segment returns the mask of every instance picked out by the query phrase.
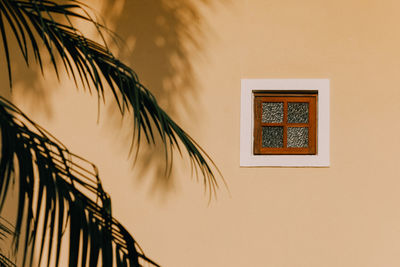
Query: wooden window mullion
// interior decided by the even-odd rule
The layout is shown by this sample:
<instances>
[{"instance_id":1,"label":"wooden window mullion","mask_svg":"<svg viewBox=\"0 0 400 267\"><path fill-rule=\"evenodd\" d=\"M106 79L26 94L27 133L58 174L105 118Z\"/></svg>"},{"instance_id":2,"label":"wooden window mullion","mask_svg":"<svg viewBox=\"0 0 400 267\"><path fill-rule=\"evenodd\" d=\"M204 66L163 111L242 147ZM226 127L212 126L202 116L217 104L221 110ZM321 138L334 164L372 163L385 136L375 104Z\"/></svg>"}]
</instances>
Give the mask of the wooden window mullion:
<instances>
[{"instance_id":1,"label":"wooden window mullion","mask_svg":"<svg viewBox=\"0 0 400 267\"><path fill-rule=\"evenodd\" d=\"M283 109L284 107L283 114L283 147L284 149L287 148L287 117L288 109L287 102L286 99L283 103Z\"/></svg>"}]
</instances>

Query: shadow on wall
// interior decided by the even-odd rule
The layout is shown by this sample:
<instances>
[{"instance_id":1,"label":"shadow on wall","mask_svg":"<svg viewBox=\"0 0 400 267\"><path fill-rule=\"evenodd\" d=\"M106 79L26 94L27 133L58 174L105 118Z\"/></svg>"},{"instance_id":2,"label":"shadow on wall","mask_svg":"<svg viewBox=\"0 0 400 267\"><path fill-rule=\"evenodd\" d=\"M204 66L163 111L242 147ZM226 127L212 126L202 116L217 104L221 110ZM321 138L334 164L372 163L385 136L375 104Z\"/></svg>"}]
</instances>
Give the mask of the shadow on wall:
<instances>
[{"instance_id":1,"label":"shadow on wall","mask_svg":"<svg viewBox=\"0 0 400 267\"><path fill-rule=\"evenodd\" d=\"M1 96L13 102L11 99L17 95L23 97L24 103L28 105L29 110L45 114L48 118L52 118L52 110L50 100L51 94L53 90L46 87L46 79L48 79L52 76L57 77L54 69L47 64L49 61L47 54L43 53L43 71L44 75L42 75L39 65L35 61L33 51L28 49L29 61L30 68L26 64L13 33L9 28L7 32L8 40L7 38L10 55L12 78L12 90L10 89L9 76L5 54L5 50L2 42L0 42L0 62L2 62L1 66L0 75L1 82L0 93ZM60 75L64 74L61 67Z\"/></svg>"},{"instance_id":2,"label":"shadow on wall","mask_svg":"<svg viewBox=\"0 0 400 267\"><path fill-rule=\"evenodd\" d=\"M104 7L103 16L114 25L113 30L124 40L125 46L119 49L119 57L136 71L141 81L156 97L159 103L170 116L179 123L183 115L196 122L196 116L200 114L197 107L189 106L198 95L196 76L191 60L197 57L201 57L202 48L210 35L200 11L214 8L221 4L227 4L230 0L126 0L104 0ZM31 111L44 113L51 119L52 111L50 98L55 89L46 87L46 79L54 80L55 73L52 67L44 64L44 79L33 57L33 53L30 53L31 69L27 68L14 37L10 40L13 81L13 91L23 98ZM166 193L173 188L173 179L167 179L165 168L165 151L160 141L156 146L143 145L139 157L140 161L134 166L140 175L134 175L139 181L149 173L154 177L153 190L160 189ZM0 94L8 99L12 97L8 82L8 74L4 63L0 74L3 82L0 90ZM113 105L109 110L112 127L107 127L107 132L111 129L120 129L121 117ZM121 140L121 147L127 147L126 143L131 140L132 131L126 133L121 131L117 134L125 135ZM60 76L64 77L66 73L59 61ZM5 63L4 52L0 58ZM121 7L115 13L116 8L117 4ZM44 58L45 63L50 58Z\"/></svg>"},{"instance_id":3,"label":"shadow on wall","mask_svg":"<svg viewBox=\"0 0 400 267\"><path fill-rule=\"evenodd\" d=\"M126 45L121 49L120 58L135 70L141 81L155 96L161 107L175 120L179 122L183 114L195 121L199 113L195 111L196 107L187 105L198 96L196 76L191 59L201 56L201 51L209 33L201 15L200 8L209 9L227 0L214 1L208 0L193 1L187 0L153 0L139 1L125 0L120 13L115 20L115 32L122 37ZM174 186L173 172L169 178L166 174L165 153L163 145L159 142L154 146L146 145L142 143L138 158L140 159L134 166L139 174L134 178L140 181L148 174L155 178L152 182L152 191L160 189L165 193L169 192ZM118 129L120 121L116 108L109 108L114 128ZM105 7L106 11L112 10L115 1L108 0ZM122 146L126 147L128 135L120 139L125 141Z\"/></svg>"},{"instance_id":4,"label":"shadow on wall","mask_svg":"<svg viewBox=\"0 0 400 267\"><path fill-rule=\"evenodd\" d=\"M50 119L52 115L51 104L49 100L52 92L45 85L40 69L34 59L33 52L29 50L30 62L30 69L26 64L24 59L18 47L18 44L10 29L6 28L7 41L10 55L12 87L10 87L9 75L3 42L4 41L0 41L0 60L1 64L0 73L0 96L12 102L17 94L23 97L24 104L27 104L29 110L36 112L43 112ZM19 189L18 178L10 188L5 201L5 204L2 209L0 219L0 232L0 257L5 257L0 260L0 266L14 266L13 263L22 259L24 252L21 248L16 255L13 249L14 244L12 234L4 232L4 227L7 227L10 231L14 231L14 223L16 220L16 211L18 204L18 198L17 187ZM55 75L55 72L44 70L45 76ZM33 266L37 265L34 256L33 261ZM25 224L21 229L25 229Z\"/></svg>"}]
</instances>

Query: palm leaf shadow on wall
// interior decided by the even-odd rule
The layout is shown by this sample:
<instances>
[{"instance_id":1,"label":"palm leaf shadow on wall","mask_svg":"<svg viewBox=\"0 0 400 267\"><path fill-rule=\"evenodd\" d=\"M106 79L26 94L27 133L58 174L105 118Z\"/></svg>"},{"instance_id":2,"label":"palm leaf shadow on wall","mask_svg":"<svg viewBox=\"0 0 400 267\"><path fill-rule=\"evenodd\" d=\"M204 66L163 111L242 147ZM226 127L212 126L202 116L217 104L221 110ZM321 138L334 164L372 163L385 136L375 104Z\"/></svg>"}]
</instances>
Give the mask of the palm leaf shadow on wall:
<instances>
[{"instance_id":1,"label":"palm leaf shadow on wall","mask_svg":"<svg viewBox=\"0 0 400 267\"><path fill-rule=\"evenodd\" d=\"M37 261L58 266L61 246L64 230L68 228L70 245L69 254L70 266L78 266L78 258L82 266L96 266L100 262L105 266L139 266L142 261L158 266L143 254L135 241L120 223L112 217L110 197L103 190L94 165L68 151L61 143L32 121L16 107L2 97L0 103L1 144L0 175L0 211L6 203L7 194L14 179L17 179L19 194L14 239L14 250L24 249L22 265L32 265L34 252L39 254ZM155 143L155 136L160 136L167 153L172 156L172 150L184 148L194 167L199 169L204 177L204 183L211 197L218 186L214 172L219 172L214 163L194 140L172 120L166 112L160 108L154 96L141 83L133 70L113 56L105 44L100 44L83 36L72 21L81 20L91 23L97 28L100 35L106 30L102 25L93 20L78 1L34 1L0 0L0 28L8 69L10 85L12 85L10 49L8 31L15 38L25 61L28 66L32 56L43 72L42 52L47 51L57 76L63 67L78 87L78 83L89 89L95 89L99 100L103 99L105 90L110 89L121 113L132 112L134 129L132 144L138 150L142 136L150 143ZM53 255L44 259L43 247L48 246L47 255ZM38 230L43 220L43 234Z\"/></svg>"},{"instance_id":2,"label":"palm leaf shadow on wall","mask_svg":"<svg viewBox=\"0 0 400 267\"><path fill-rule=\"evenodd\" d=\"M207 58L203 50L205 42L216 38L202 13L203 9L210 10L220 3L225 3L229 0L220 0L216 1L204 0L193 1L189 0L181 0L177 1L163 0L134 1L124 0L118 1L121 5L117 7L114 0L105 0L104 13L113 14L110 19L116 30L125 42L119 51L120 57L140 71L140 78L148 86L170 116L177 119L188 118L193 122L198 122L202 109L199 97L201 82L198 78L195 68L198 60L203 63ZM153 177L151 185L152 192L163 193L168 193L175 185L174 173L166 172L163 149L160 141L157 146L150 146L145 149L141 150L140 161L135 164L135 170L138 174L134 178L139 181ZM108 118L115 118L109 128L117 128L120 124L120 117L116 108L110 108ZM166 175L169 179L158 179Z\"/></svg>"}]
</instances>

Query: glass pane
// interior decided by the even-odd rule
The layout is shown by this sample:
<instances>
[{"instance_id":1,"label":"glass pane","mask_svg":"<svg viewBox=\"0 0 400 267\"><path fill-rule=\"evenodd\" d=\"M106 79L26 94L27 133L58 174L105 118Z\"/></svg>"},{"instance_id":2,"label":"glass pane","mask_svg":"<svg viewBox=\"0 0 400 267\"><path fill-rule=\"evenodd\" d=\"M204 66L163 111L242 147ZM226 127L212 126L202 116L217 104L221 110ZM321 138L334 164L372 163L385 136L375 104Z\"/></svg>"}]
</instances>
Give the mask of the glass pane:
<instances>
[{"instance_id":1,"label":"glass pane","mask_svg":"<svg viewBox=\"0 0 400 267\"><path fill-rule=\"evenodd\" d=\"M308 147L308 127L288 127L287 130L287 147L302 148Z\"/></svg>"},{"instance_id":2,"label":"glass pane","mask_svg":"<svg viewBox=\"0 0 400 267\"><path fill-rule=\"evenodd\" d=\"M283 122L283 102L265 102L263 103L262 104L262 122L265 123L279 123Z\"/></svg>"},{"instance_id":3,"label":"glass pane","mask_svg":"<svg viewBox=\"0 0 400 267\"><path fill-rule=\"evenodd\" d=\"M273 148L283 147L283 127L281 126L269 126L265 127L262 127L262 147L266 147Z\"/></svg>"},{"instance_id":4,"label":"glass pane","mask_svg":"<svg viewBox=\"0 0 400 267\"><path fill-rule=\"evenodd\" d=\"M288 105L288 123L308 123L309 111L309 103L308 103L289 102Z\"/></svg>"}]
</instances>

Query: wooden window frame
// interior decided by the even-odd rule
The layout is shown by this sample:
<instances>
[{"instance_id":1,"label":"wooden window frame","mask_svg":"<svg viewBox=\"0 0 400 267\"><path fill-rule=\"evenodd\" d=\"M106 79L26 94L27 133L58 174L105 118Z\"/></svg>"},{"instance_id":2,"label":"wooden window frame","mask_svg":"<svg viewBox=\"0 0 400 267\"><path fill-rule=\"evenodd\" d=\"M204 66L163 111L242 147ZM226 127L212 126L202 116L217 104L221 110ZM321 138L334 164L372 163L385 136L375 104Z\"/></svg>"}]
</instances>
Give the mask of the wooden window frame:
<instances>
[{"instance_id":1,"label":"wooden window frame","mask_svg":"<svg viewBox=\"0 0 400 267\"><path fill-rule=\"evenodd\" d=\"M300 91L292 92L289 91L285 92L256 92L254 94L254 153L256 155L313 155L317 154L317 106L318 94L314 92L298 92ZM262 147L262 126L279 126L283 127L283 147L279 148ZM283 102L283 122L279 123L263 123L261 119L262 115L262 102ZM308 123L287 123L288 107L288 102L309 103L309 114ZM308 147L300 148L287 147L287 127L308 127Z\"/></svg>"}]
</instances>

